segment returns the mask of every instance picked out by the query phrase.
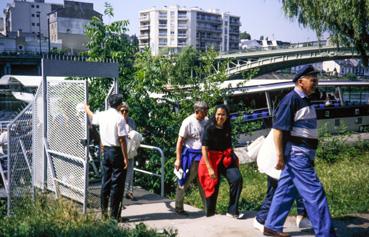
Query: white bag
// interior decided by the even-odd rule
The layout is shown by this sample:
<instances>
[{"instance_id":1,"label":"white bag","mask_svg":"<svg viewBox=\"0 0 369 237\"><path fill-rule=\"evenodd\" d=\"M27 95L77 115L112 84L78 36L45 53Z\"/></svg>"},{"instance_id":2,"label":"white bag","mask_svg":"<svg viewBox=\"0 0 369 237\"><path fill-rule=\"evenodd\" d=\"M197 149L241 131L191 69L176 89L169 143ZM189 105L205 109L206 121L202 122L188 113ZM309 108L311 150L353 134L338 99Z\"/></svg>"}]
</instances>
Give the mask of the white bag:
<instances>
[{"instance_id":1,"label":"white bag","mask_svg":"<svg viewBox=\"0 0 369 237\"><path fill-rule=\"evenodd\" d=\"M256 139L248 146L247 147L247 153L250 159L254 161L257 159L257 156L261 147L264 142L265 139L264 136L261 136Z\"/></svg>"},{"instance_id":2,"label":"white bag","mask_svg":"<svg viewBox=\"0 0 369 237\"><path fill-rule=\"evenodd\" d=\"M271 177L275 179L279 179L281 172L281 170L274 169L277 163L273 134L273 128L265 139L257 155L257 162L258 168L261 173L264 173Z\"/></svg>"},{"instance_id":3,"label":"white bag","mask_svg":"<svg viewBox=\"0 0 369 237\"><path fill-rule=\"evenodd\" d=\"M128 159L133 159L137 154L137 149L139 148L140 144L143 139L141 134L134 130L131 130L128 135L127 143L127 147Z\"/></svg>"}]
</instances>

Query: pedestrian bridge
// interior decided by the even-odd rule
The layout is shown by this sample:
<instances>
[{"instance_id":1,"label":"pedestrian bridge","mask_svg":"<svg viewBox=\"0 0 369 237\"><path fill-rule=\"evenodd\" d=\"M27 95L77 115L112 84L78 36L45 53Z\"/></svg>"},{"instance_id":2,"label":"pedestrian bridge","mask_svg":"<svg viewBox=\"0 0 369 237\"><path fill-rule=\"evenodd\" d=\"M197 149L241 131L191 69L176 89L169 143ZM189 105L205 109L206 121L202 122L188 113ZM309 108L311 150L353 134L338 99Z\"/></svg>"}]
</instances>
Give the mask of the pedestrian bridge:
<instances>
[{"instance_id":1,"label":"pedestrian bridge","mask_svg":"<svg viewBox=\"0 0 369 237\"><path fill-rule=\"evenodd\" d=\"M249 52L243 52L219 55L217 59L222 61L227 59L227 65L226 72L229 78L242 77L246 71L247 72L255 70L256 76L275 71L280 69L287 68L304 64L313 63L330 60L334 60L361 57L354 48L340 48L332 46L309 46L311 47L277 49L271 50L264 50ZM219 70L219 66L218 64L217 70Z\"/></svg>"}]
</instances>

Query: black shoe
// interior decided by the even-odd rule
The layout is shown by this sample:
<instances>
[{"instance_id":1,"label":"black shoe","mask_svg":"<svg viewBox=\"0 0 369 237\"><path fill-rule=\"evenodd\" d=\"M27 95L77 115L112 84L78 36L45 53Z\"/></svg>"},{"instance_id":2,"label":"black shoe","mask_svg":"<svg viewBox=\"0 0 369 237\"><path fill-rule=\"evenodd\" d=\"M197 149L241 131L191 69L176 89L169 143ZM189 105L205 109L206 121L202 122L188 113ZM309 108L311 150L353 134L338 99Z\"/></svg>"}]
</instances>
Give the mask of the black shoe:
<instances>
[{"instance_id":1,"label":"black shoe","mask_svg":"<svg viewBox=\"0 0 369 237\"><path fill-rule=\"evenodd\" d=\"M129 218L125 217L121 217L119 220L119 222L124 223L129 222Z\"/></svg>"},{"instance_id":2,"label":"black shoe","mask_svg":"<svg viewBox=\"0 0 369 237\"><path fill-rule=\"evenodd\" d=\"M175 209L176 214L184 216L188 216L189 215L188 212L184 211L183 209L181 210L176 209L176 211Z\"/></svg>"},{"instance_id":3,"label":"black shoe","mask_svg":"<svg viewBox=\"0 0 369 237\"><path fill-rule=\"evenodd\" d=\"M282 232L275 231L264 226L264 230L263 234L266 236L281 237L290 237L290 235L286 233Z\"/></svg>"},{"instance_id":4,"label":"black shoe","mask_svg":"<svg viewBox=\"0 0 369 237\"><path fill-rule=\"evenodd\" d=\"M126 198L132 200L132 201L136 201L137 199L134 197L132 192L130 192L126 194Z\"/></svg>"}]
</instances>

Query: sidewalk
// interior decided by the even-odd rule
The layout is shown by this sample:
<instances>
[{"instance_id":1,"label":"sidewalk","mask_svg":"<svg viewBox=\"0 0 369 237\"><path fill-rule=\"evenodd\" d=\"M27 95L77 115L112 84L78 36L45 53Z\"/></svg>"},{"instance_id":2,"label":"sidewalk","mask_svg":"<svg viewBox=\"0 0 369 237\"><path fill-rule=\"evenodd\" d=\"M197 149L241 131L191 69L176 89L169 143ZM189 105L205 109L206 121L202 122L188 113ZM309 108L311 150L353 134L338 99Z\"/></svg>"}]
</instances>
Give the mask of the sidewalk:
<instances>
[{"instance_id":1,"label":"sidewalk","mask_svg":"<svg viewBox=\"0 0 369 237\"><path fill-rule=\"evenodd\" d=\"M129 223L119 224L123 226L133 226L139 223L143 223L150 227L161 231L165 229L177 230L179 237L193 237L197 236L218 237L260 237L264 236L258 230L254 229L252 223L255 216L255 212L247 212L245 219L239 220L228 217L224 215L216 215L212 217L205 217L202 210L185 204L185 209L190 215L186 217L178 215L174 211L174 202L166 198L162 198L158 195L150 193L141 189L136 189L135 194L137 201L133 202L129 200L125 200L126 209L123 210L122 215L130 219ZM369 236L369 214L364 214L348 216L334 220L334 225L337 231L338 237L365 237ZM293 236L313 237L314 233L308 229L297 229L295 222L295 217L291 216L286 221L284 231L289 233Z\"/></svg>"}]
</instances>

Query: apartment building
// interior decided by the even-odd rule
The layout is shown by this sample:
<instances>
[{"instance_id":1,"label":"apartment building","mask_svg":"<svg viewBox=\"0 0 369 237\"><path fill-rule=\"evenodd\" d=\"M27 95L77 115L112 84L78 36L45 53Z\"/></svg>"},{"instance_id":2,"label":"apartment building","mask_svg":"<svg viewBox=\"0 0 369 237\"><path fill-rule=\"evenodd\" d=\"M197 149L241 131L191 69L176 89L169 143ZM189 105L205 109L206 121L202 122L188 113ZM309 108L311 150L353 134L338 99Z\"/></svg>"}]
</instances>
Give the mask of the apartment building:
<instances>
[{"instance_id":1,"label":"apartment building","mask_svg":"<svg viewBox=\"0 0 369 237\"><path fill-rule=\"evenodd\" d=\"M34 0L34 2L30 2L25 0L15 0L11 3L7 4L6 8L3 10L4 14L3 21L3 29L2 34L6 36L15 36L21 32L25 34L32 34L36 36L41 35L41 37L48 37L48 13L49 13L63 6L60 4L55 4L47 3L43 0Z\"/></svg>"},{"instance_id":2,"label":"apartment building","mask_svg":"<svg viewBox=\"0 0 369 237\"><path fill-rule=\"evenodd\" d=\"M11 50L18 51L25 51L48 52L49 48L54 49L61 49L69 53L74 54L86 50L87 39L84 33L84 28L90 21L93 16L102 18L102 14L95 11L92 3L63 0L65 1L61 4L46 3L45 0L35 0L32 2L24 0L13 0L13 2L8 4L4 10L3 22L0 26L1 32L6 38L0 38L0 48L10 50L7 42L10 38L16 41L16 47Z\"/></svg>"},{"instance_id":3,"label":"apartment building","mask_svg":"<svg viewBox=\"0 0 369 237\"><path fill-rule=\"evenodd\" d=\"M209 48L224 52L238 50L239 44L239 39L240 17L232 15L228 13L222 13L218 10L212 10L206 11L199 8L189 8L176 6L167 6L160 8L153 8L141 11L139 12L140 27L139 42L140 50L149 46L153 55L179 52L185 46L192 46L200 50L206 50Z\"/></svg>"},{"instance_id":4,"label":"apartment building","mask_svg":"<svg viewBox=\"0 0 369 237\"><path fill-rule=\"evenodd\" d=\"M62 49L66 50L73 54L86 50L87 37L85 35L84 30L86 25L91 21L92 17L102 18L102 14L94 10L92 3L69 1L65 0L62 8L59 8L49 13L50 35L50 43L62 44Z\"/></svg>"}]
</instances>

